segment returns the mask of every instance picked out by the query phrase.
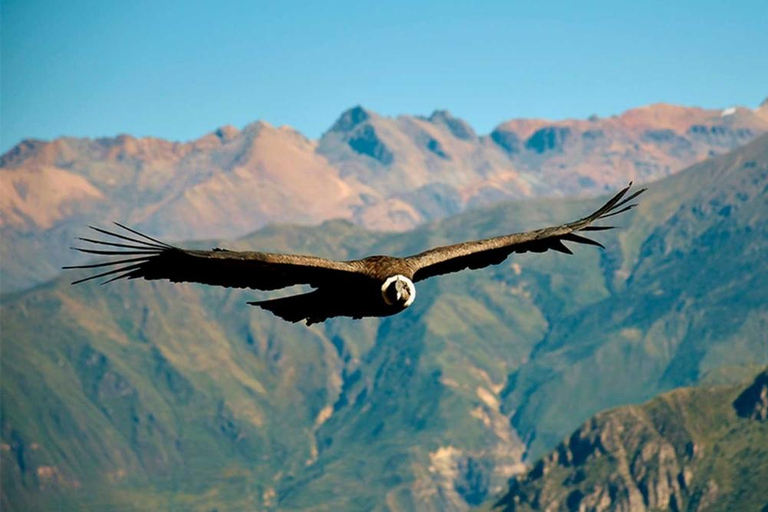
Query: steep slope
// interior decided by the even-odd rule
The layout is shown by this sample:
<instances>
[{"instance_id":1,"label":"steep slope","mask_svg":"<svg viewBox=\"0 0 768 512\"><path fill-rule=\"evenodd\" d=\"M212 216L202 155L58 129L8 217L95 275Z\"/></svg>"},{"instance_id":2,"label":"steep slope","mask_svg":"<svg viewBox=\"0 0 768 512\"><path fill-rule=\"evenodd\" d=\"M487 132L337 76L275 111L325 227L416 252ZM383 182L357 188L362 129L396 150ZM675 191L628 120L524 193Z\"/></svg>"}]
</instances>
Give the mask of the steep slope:
<instances>
[{"instance_id":1,"label":"steep slope","mask_svg":"<svg viewBox=\"0 0 768 512\"><path fill-rule=\"evenodd\" d=\"M525 474L512 479L509 492L491 508L501 511L550 510L555 511L586 510L700 510L704 511L763 510L768 499L768 427L764 413L768 394L768 371L764 371L748 386L686 388L667 393L641 406L629 406L601 413L592 418Z\"/></svg>"},{"instance_id":2,"label":"steep slope","mask_svg":"<svg viewBox=\"0 0 768 512\"><path fill-rule=\"evenodd\" d=\"M738 151L707 161L659 183L642 201L632 229L620 232L603 255L603 277L611 298L576 312L562 311L557 303L542 308L559 320L537 346L529 363L511 376L504 397L505 410L513 414L513 422L524 436L536 435L531 444L533 458L541 455L567 432L565 423L582 422L599 409L643 400L666 390L697 381L726 365L741 366L750 361L742 355L751 352L759 362L768 357L768 309L768 282L762 256L768 248L768 187L768 139L764 136Z\"/></svg>"},{"instance_id":3,"label":"steep slope","mask_svg":"<svg viewBox=\"0 0 768 512\"><path fill-rule=\"evenodd\" d=\"M468 205L475 205L501 199L545 194L553 191L533 175L523 175L515 167L514 163L486 137L478 137L467 124L446 111L437 111L428 118L405 116L386 118L358 106L346 112L319 141L318 150L345 176L369 185L382 193L384 199L359 212L357 217L364 225L379 229L400 229L462 211Z\"/></svg>"},{"instance_id":4,"label":"steep slope","mask_svg":"<svg viewBox=\"0 0 768 512\"><path fill-rule=\"evenodd\" d=\"M499 412L492 381L477 366L490 359L500 366L505 343L469 351L473 362L437 362L436 335L409 348L412 361L405 363L394 330L404 328L400 321L339 321L311 328L285 323L244 304L253 294L165 284L125 283L97 290L70 286L63 280L8 299L3 306L2 413L3 510L100 508L111 506L142 510L175 507L187 509L292 507L291 503L319 503L300 482L314 482L318 472L330 474L331 495L324 497L328 508L378 502L400 481L398 492L411 497L412 465L429 476L430 452L436 452L458 423L447 419L432 421L429 392L445 386L438 378L442 367L454 378L443 392L445 414L464 425L466 441L450 451L459 463L474 455L490 468L499 460L496 487L512 474L502 466L516 464L523 448ZM317 253L345 258L394 244L342 221L312 229L286 228L267 230L239 244L269 249L306 251L305 243ZM366 457L368 468L345 486L343 481L355 465L345 459L339 414L355 416L367 400L358 394L350 404L355 375L377 381L369 408L392 427L375 429L364 417L350 434L356 441L361 433L392 447L391 453L379 447L380 460ZM408 382L419 383L408 405L398 403L398 388ZM510 303L498 305L512 317L519 315ZM453 486L453 480L436 480L431 487ZM430 500L425 496L408 498L415 504ZM428 287L422 308L431 309ZM413 427L422 431L420 438L409 436ZM477 415L492 418L493 424L478 420ZM417 312L406 324L419 323ZM373 378L385 366L387 376ZM510 340L520 339L510 328ZM414 341L415 331L402 341ZM431 322L442 321L444 311Z\"/></svg>"},{"instance_id":5,"label":"steep slope","mask_svg":"<svg viewBox=\"0 0 768 512\"><path fill-rule=\"evenodd\" d=\"M239 236L272 221L315 223L331 218L348 217L362 204L361 193L376 198L375 192L341 179L337 170L315 151L316 144L289 128L276 128L259 121L241 131L228 126L191 143L173 143L156 139L137 139L126 135L111 139L59 139L51 143L33 142L22 143L3 157L0 172L0 225L3 239L1 272L4 292L19 289L55 275L60 267L70 260L67 240L72 238L81 226L105 219L119 220L175 239ZM38 263L33 268L25 263L32 257Z\"/></svg>"},{"instance_id":6,"label":"steep slope","mask_svg":"<svg viewBox=\"0 0 768 512\"><path fill-rule=\"evenodd\" d=\"M566 195L601 192L620 186L628 180L643 182L667 176L695 162L742 145L768 130L768 122L760 109L732 108L721 111L659 104L627 111L621 115L603 119L553 121L534 119L515 119L502 124L487 136L477 136L469 126L446 111L437 111L428 118L405 116L385 118L358 106L347 111L319 141L318 150L341 172L384 192L385 201L359 212L366 226L389 229L412 225L459 211L465 207L492 203L504 198L546 195Z\"/></svg>"},{"instance_id":7,"label":"steep slope","mask_svg":"<svg viewBox=\"0 0 768 512\"><path fill-rule=\"evenodd\" d=\"M64 280L34 290L2 306L2 490L3 510L85 509L101 510L108 507L143 510L173 507L209 510L218 503L228 508L257 509L274 501L274 487L282 477L289 479L313 457L312 426L324 406L336 397L341 362L322 331L287 324L270 316L253 317L243 295L185 286L121 284L95 296L92 288L71 287ZM332 247L340 253L349 242L334 245L334 233L349 241L369 239L347 223L318 229L317 236L301 231L264 232L255 240L263 247L283 248L296 236L322 253Z\"/></svg>"},{"instance_id":8,"label":"steep slope","mask_svg":"<svg viewBox=\"0 0 768 512\"><path fill-rule=\"evenodd\" d=\"M646 400L660 391L706 379L739 379L750 364L768 364L766 264L768 171L768 135L739 150L652 185L637 212L618 219L621 230L600 235L608 250L582 248L572 257L560 254L523 255L488 270L462 273L420 283L417 302L403 314L382 320L338 320L310 327L287 324L244 303L263 294L144 282L116 283L106 287L70 287L66 278L3 299L2 416L0 423L3 509L122 509L464 510L501 491L509 478L524 469L524 460L545 452L592 414L613 405ZM551 224L589 212L600 201L571 199L518 202L473 211L402 234L373 233L341 220L314 228L287 226L266 229L226 247L311 253L342 259L380 253L411 254L431 246Z\"/></svg>"},{"instance_id":9,"label":"steep slope","mask_svg":"<svg viewBox=\"0 0 768 512\"><path fill-rule=\"evenodd\" d=\"M52 223L38 220L51 200L61 195L56 202L78 204L79 187L99 190L101 202L111 202L105 211L136 223L143 223L161 233L185 237L233 236L275 219L287 222L308 222L335 216L348 216L356 199L347 183L340 179L337 171L315 152L315 144L290 128L275 128L264 122L257 122L240 131L232 127L224 127L198 140L187 143L176 143L150 138L139 139L125 135L110 139L58 139L52 142L25 141L2 157L3 226L26 230L51 227ZM45 180L33 175L45 171L58 173L65 184L65 176L74 183L67 188L51 186L35 195L29 194L45 185ZM170 229L173 224L159 222L160 218L181 223ZM152 216L159 216L154 225L146 219ZM76 179L86 183L75 189ZM243 210L247 211L250 218L244 218Z\"/></svg>"},{"instance_id":10,"label":"steep slope","mask_svg":"<svg viewBox=\"0 0 768 512\"><path fill-rule=\"evenodd\" d=\"M738 147L768 129L768 119L761 110L737 108L720 111L655 104L606 119L555 121L512 119L486 136L478 136L468 124L445 111L437 111L427 118L412 116L385 118L358 106L345 112L319 141L310 141L292 129L256 122L240 130L225 126L197 140L184 143L126 136L91 140L64 138L50 142L24 141L0 158L0 233L4 240L0 275L4 291L19 290L52 278L60 267L70 262L67 242L79 226L106 219L124 221L142 229L179 239L241 236L273 222L314 223L342 217L369 228L401 231L472 208L513 198L604 193L623 185L630 179L641 182L664 177L706 157ZM26 265L32 254L38 264Z\"/></svg>"}]
</instances>

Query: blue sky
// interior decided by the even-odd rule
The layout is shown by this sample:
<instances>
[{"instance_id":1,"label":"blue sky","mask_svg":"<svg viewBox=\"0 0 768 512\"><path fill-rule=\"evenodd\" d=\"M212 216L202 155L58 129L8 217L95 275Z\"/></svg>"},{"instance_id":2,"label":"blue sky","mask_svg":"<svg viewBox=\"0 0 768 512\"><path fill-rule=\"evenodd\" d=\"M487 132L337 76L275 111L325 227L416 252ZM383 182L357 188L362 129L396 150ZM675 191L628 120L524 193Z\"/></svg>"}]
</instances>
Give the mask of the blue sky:
<instances>
[{"instance_id":1,"label":"blue sky","mask_svg":"<svg viewBox=\"0 0 768 512\"><path fill-rule=\"evenodd\" d=\"M25 137L49 139L64 135L97 137L126 133L180 140L194 139L226 123L241 127L260 118L276 125L289 124L313 139L321 135L345 109L359 103L384 115L426 114L443 107L470 122L480 133L488 133L496 124L514 117L564 118L614 114L632 107L660 101L717 108L737 104L756 107L768 94L768 4L765 0L721 1L551 1L459 2L451 1L327 2L86 1L2 0L0 148L4 152Z\"/></svg>"}]
</instances>

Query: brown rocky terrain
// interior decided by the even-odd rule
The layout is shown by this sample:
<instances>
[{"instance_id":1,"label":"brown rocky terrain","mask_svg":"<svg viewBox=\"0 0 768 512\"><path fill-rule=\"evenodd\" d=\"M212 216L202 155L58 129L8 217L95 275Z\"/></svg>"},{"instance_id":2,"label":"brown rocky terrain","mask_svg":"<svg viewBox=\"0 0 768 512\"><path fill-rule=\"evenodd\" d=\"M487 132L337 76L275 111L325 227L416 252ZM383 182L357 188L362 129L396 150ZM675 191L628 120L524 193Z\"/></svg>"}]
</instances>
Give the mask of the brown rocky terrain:
<instances>
[{"instance_id":1,"label":"brown rocky terrain","mask_svg":"<svg viewBox=\"0 0 768 512\"><path fill-rule=\"evenodd\" d=\"M768 489L764 484L768 475L768 431L764 414L768 392L768 370L764 370L749 386L687 388L667 393L641 406L629 406L598 414L565 440L550 455L540 460L527 474L512 478L509 493L496 503L495 510L514 511L532 510L565 511L728 510L764 510L768 500Z\"/></svg>"},{"instance_id":2,"label":"brown rocky terrain","mask_svg":"<svg viewBox=\"0 0 768 512\"><path fill-rule=\"evenodd\" d=\"M124 135L97 139L60 138L50 142L26 139L0 158L0 228L2 235L2 291L19 290L52 277L61 265L70 263L69 242L86 224L118 221L173 239L238 237L269 223L314 223L341 217L376 230L403 230L474 207L509 199L534 196L598 194L623 186L630 179L641 182L666 176L709 156L736 148L768 130L768 107L713 110L659 104L628 111L615 117L560 121L512 120L502 124L487 136L478 136L470 125L445 111L437 111L427 118L414 116L382 117L359 106L346 111L318 141L310 140L288 127L277 128L260 121L239 130L228 125L196 140L183 143ZM35 252L35 266L20 264Z\"/></svg>"},{"instance_id":3,"label":"brown rocky terrain","mask_svg":"<svg viewBox=\"0 0 768 512\"><path fill-rule=\"evenodd\" d=\"M88 216L96 209L131 223L141 225L156 220L159 231L178 237L202 237L241 234L272 221L310 223L322 219L350 216L352 209L359 201L359 189L353 190L315 149L316 144L288 127L276 128L258 121L241 131L231 127L224 127L193 142L175 143L158 139L121 136L111 139L58 139L52 142L25 141L3 157L0 186L3 193L1 226L24 231L47 229L79 213ZM62 213L63 204L69 206L68 215ZM95 200L83 205L85 199Z\"/></svg>"},{"instance_id":4,"label":"brown rocky terrain","mask_svg":"<svg viewBox=\"0 0 768 512\"><path fill-rule=\"evenodd\" d=\"M602 190L615 187L628 179L642 182L666 176L692 163L741 145L765 130L767 118L764 111L753 111L742 108L733 108L717 111L663 104L659 104L629 110L617 116L584 120L569 120L553 123L540 120L513 120L500 125L490 136L506 146L512 155L533 171L538 171L544 181L558 183L559 192L564 193L571 189L587 189Z\"/></svg>"}]
</instances>

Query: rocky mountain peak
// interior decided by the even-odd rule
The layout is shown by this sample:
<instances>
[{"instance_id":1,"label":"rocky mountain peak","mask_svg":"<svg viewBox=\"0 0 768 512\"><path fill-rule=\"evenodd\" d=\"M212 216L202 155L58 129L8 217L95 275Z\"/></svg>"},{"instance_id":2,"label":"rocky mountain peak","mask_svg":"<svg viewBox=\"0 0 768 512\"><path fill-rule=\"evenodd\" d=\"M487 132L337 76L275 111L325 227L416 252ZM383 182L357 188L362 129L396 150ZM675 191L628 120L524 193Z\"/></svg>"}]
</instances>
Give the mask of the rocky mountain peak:
<instances>
[{"instance_id":1,"label":"rocky mountain peak","mask_svg":"<svg viewBox=\"0 0 768 512\"><path fill-rule=\"evenodd\" d=\"M330 131L335 132L347 132L352 130L359 125L370 119L372 117L370 112L361 106L358 105L345 111L338 119L331 128Z\"/></svg>"},{"instance_id":2,"label":"rocky mountain peak","mask_svg":"<svg viewBox=\"0 0 768 512\"><path fill-rule=\"evenodd\" d=\"M38 139L25 139L9 150L0 157L0 167L11 167L23 161L28 157L34 154L47 144L46 142Z\"/></svg>"},{"instance_id":3,"label":"rocky mountain peak","mask_svg":"<svg viewBox=\"0 0 768 512\"><path fill-rule=\"evenodd\" d=\"M472 127L466 122L453 116L448 110L436 110L429 116L428 121L437 125L444 126L457 138L464 140L472 140L478 138Z\"/></svg>"},{"instance_id":4,"label":"rocky mountain peak","mask_svg":"<svg viewBox=\"0 0 768 512\"><path fill-rule=\"evenodd\" d=\"M235 127L231 125L226 125L217 129L214 133L222 142L228 142L236 138L239 134L239 130Z\"/></svg>"},{"instance_id":5,"label":"rocky mountain peak","mask_svg":"<svg viewBox=\"0 0 768 512\"><path fill-rule=\"evenodd\" d=\"M431 122L439 122L443 120L450 119L454 119L454 117L449 110L445 109L435 109L432 113L427 119Z\"/></svg>"},{"instance_id":6,"label":"rocky mountain peak","mask_svg":"<svg viewBox=\"0 0 768 512\"><path fill-rule=\"evenodd\" d=\"M246 135L255 136L265 129L275 129L270 123L260 120L249 124L243 128L242 133Z\"/></svg>"}]
</instances>

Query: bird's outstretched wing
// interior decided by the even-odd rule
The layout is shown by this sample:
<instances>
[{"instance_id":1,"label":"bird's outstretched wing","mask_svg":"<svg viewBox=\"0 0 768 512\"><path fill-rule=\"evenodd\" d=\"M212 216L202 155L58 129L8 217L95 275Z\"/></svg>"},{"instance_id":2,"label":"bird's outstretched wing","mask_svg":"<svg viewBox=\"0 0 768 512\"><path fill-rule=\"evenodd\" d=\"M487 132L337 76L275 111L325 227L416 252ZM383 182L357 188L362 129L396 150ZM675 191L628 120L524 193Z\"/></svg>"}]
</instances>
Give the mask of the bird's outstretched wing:
<instances>
[{"instance_id":1,"label":"bird's outstretched wing","mask_svg":"<svg viewBox=\"0 0 768 512\"><path fill-rule=\"evenodd\" d=\"M272 290L294 285L307 284L315 287L337 284L342 280L365 279L357 262L342 262L311 256L257 252L239 252L220 249L208 250L186 250L169 245L125 226L115 223L125 234L109 231L94 227L90 228L108 238L104 239L80 238L83 242L92 244L91 248L72 248L85 253L113 257L108 262L63 267L67 269L99 269L96 274L74 281L73 285L101 277L110 278L102 284L117 280L142 278L149 280L167 279L173 282L190 282L236 288L250 288L262 290Z\"/></svg>"},{"instance_id":2,"label":"bird's outstretched wing","mask_svg":"<svg viewBox=\"0 0 768 512\"><path fill-rule=\"evenodd\" d=\"M628 203L646 190L642 188L626 197L632 182L599 209L590 215L574 222L527 232L462 243L449 246L435 248L407 258L406 262L414 271L414 281L420 281L435 276L460 271L466 269L477 269L500 263L513 253L534 252L540 253L550 250L572 254L569 248L563 242L571 242L594 245L604 247L600 243L577 234L577 232L596 231L613 229L609 226L591 226L593 222L625 212L636 205Z\"/></svg>"}]
</instances>

